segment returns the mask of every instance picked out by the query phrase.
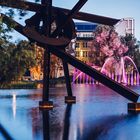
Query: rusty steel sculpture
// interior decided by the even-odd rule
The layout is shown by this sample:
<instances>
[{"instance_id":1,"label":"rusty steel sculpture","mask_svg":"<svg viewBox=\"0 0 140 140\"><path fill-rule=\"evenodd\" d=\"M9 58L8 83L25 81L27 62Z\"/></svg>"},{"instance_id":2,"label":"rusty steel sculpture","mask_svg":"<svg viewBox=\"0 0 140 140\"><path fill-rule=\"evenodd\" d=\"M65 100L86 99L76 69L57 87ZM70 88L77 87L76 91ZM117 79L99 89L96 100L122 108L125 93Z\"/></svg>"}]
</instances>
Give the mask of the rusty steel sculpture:
<instances>
[{"instance_id":1,"label":"rusty steel sculpture","mask_svg":"<svg viewBox=\"0 0 140 140\"><path fill-rule=\"evenodd\" d=\"M114 81L108 77L104 75L95 69L89 66L67 53L65 51L66 46L70 43L71 39L75 38L75 25L72 19L76 19L103 24L112 26L117 23L119 19L110 18L91 14L82 12L78 12L81 8L88 0L79 0L75 6L70 10L62 8L54 7L52 5L52 0L41 0L41 4L18 0L1 0L0 3L1 6L5 6L35 12L33 16L25 21L26 25L23 26L17 22L3 14L1 14L2 20L4 23L11 22L14 24L13 28L20 33L25 36L31 41L35 42L40 46L44 48L44 67L43 90L43 94L42 101L40 101L39 106L41 108L46 108L48 109L53 108L53 103L49 99L49 84L50 62L50 53L51 53L62 59L64 70L65 77L68 96L65 97L65 103L76 103L76 97L72 95L72 92L70 80L68 67L68 63L97 80L101 83L105 85L115 91L129 100L136 103L139 97L139 95L133 91L122 85Z\"/></svg>"}]
</instances>

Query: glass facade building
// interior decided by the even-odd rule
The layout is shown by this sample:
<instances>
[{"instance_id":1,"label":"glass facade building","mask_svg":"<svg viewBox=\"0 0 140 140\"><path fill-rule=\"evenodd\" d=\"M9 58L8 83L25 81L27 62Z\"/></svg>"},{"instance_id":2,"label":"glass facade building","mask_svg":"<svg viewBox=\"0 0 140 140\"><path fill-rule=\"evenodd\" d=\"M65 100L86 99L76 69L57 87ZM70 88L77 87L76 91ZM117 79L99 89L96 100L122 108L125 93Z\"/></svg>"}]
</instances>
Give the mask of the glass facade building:
<instances>
[{"instance_id":1,"label":"glass facade building","mask_svg":"<svg viewBox=\"0 0 140 140\"><path fill-rule=\"evenodd\" d=\"M94 32L97 26L98 25L94 23L82 22L77 22L75 23L77 38L76 36L75 51L75 57L77 58L85 63L89 63L89 59L90 45L92 45L93 34L93 30Z\"/></svg>"}]
</instances>

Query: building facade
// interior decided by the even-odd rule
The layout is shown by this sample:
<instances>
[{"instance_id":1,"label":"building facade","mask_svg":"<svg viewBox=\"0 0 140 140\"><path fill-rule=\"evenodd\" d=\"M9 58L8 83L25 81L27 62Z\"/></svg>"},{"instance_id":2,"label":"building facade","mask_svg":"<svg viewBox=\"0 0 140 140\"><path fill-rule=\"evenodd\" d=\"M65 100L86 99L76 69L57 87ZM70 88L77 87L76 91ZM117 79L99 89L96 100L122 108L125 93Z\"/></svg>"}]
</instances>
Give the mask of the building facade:
<instances>
[{"instance_id":1,"label":"building facade","mask_svg":"<svg viewBox=\"0 0 140 140\"><path fill-rule=\"evenodd\" d=\"M120 19L120 23L119 21L115 26L116 31L117 31L120 36L125 36L127 34L131 34L135 36L135 20L132 18L125 18L121 20Z\"/></svg>"},{"instance_id":2,"label":"building facade","mask_svg":"<svg viewBox=\"0 0 140 140\"><path fill-rule=\"evenodd\" d=\"M91 41L93 38L93 32L97 26L97 24L84 22L76 22L75 24L77 37L71 41L71 42L67 48L66 47L66 51L80 60L86 63L89 63L89 55L90 49L88 46L90 45ZM36 67L30 68L30 79L33 80L42 80L43 78L43 57L44 49L37 46L36 47L36 59L40 61ZM52 78L56 78L64 76L63 66L62 63L61 59L60 59L53 55L51 55L51 60L50 77ZM69 66L69 71L70 75L72 75L74 70L74 66L73 68L70 64ZM26 78L25 76L24 78Z\"/></svg>"},{"instance_id":3,"label":"building facade","mask_svg":"<svg viewBox=\"0 0 140 140\"><path fill-rule=\"evenodd\" d=\"M77 22L75 23L76 29L76 35L77 33L75 48L75 57L77 58L85 63L89 63L90 59L89 61L89 54L90 50L89 46L92 44L93 36L93 30L94 32L97 26L97 24L93 23L81 22Z\"/></svg>"}]
</instances>

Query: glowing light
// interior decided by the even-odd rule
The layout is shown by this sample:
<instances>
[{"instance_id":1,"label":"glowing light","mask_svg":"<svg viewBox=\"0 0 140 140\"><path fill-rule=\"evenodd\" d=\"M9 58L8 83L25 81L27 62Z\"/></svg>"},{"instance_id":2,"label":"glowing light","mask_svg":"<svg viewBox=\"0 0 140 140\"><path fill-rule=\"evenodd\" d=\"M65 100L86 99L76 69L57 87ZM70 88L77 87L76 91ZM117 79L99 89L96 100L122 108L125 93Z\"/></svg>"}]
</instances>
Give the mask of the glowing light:
<instances>
[{"instance_id":1,"label":"glowing light","mask_svg":"<svg viewBox=\"0 0 140 140\"><path fill-rule=\"evenodd\" d=\"M83 57L83 51L81 49L80 53L80 57Z\"/></svg>"},{"instance_id":2,"label":"glowing light","mask_svg":"<svg viewBox=\"0 0 140 140\"><path fill-rule=\"evenodd\" d=\"M13 93L12 101L12 105L13 115L14 119L16 116L16 95L17 94Z\"/></svg>"}]
</instances>

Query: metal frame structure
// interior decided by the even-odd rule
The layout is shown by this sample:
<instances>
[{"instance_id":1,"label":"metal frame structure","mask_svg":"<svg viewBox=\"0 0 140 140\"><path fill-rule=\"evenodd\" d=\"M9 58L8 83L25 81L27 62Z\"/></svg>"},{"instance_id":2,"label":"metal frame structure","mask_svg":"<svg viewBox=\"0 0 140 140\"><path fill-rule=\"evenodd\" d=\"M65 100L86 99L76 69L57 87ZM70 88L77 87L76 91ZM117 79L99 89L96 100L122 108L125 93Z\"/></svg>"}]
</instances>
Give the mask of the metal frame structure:
<instances>
[{"instance_id":1,"label":"metal frame structure","mask_svg":"<svg viewBox=\"0 0 140 140\"><path fill-rule=\"evenodd\" d=\"M76 19L93 22L104 24L112 26L117 23L120 19L117 19L106 17L80 12L79 11L83 5L88 1L86 0L79 0L75 6L71 10L55 7L52 6L52 0L41 0L41 4L38 4L24 1L16 0L1 0L0 3L1 6L5 6L15 8L32 11L34 11L35 15L25 21L27 26L23 26L17 22L3 14L1 14L2 19L4 23L11 22L14 24L13 28L20 33L25 36L31 41L35 42L40 46L44 48L44 66L43 91L43 95L42 100L39 104L40 108L46 108L48 109L53 108L53 103L49 101L49 84L50 62L50 53L55 55L62 59L64 70L66 82L67 91L68 95L65 99L66 103L75 103L77 98L73 96L72 93L71 85L69 76L68 63L97 80L101 83L105 85L115 91L129 100L133 102L137 102L139 95L133 91L126 87L114 81L93 68L92 68L74 57L65 52L65 47L70 43L71 39L75 37L75 27L73 22L73 18ZM56 25L56 29L52 32L51 29L51 25L54 21ZM40 22L43 24L40 26Z\"/></svg>"}]
</instances>

